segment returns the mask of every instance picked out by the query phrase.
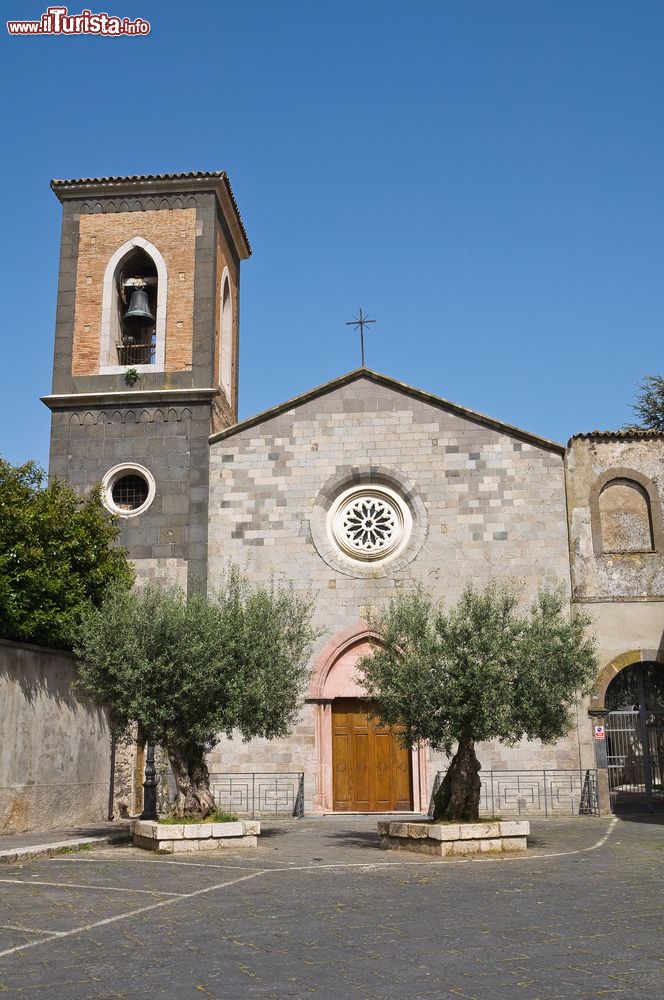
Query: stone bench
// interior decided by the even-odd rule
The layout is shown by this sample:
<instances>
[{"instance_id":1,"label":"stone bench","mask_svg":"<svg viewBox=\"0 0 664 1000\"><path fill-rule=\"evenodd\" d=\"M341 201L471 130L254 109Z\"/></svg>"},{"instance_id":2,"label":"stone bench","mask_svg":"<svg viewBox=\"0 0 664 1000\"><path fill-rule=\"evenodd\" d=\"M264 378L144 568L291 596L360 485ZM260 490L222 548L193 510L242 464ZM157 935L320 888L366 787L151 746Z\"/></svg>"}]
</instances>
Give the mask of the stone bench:
<instances>
[{"instance_id":1,"label":"stone bench","mask_svg":"<svg viewBox=\"0 0 664 1000\"><path fill-rule=\"evenodd\" d=\"M454 824L450 823L378 821L381 849L401 849L441 857L449 855L496 852L526 851L530 827L528 821L504 821Z\"/></svg>"},{"instance_id":2,"label":"stone bench","mask_svg":"<svg viewBox=\"0 0 664 1000\"><path fill-rule=\"evenodd\" d=\"M133 826L133 842L134 846L149 850L173 853L206 851L227 848L247 847L252 848L257 847L257 838L260 833L260 822L255 820L217 823L165 824L152 821L135 820Z\"/></svg>"}]
</instances>

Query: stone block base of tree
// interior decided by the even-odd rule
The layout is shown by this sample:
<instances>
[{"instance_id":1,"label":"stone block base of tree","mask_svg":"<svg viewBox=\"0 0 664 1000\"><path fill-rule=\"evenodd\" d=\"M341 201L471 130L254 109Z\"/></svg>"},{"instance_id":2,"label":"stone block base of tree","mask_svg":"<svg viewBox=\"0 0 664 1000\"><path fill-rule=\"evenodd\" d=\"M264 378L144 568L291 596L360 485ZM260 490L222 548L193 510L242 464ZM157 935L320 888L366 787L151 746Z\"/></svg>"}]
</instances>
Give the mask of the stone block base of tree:
<instances>
[{"instance_id":1,"label":"stone block base of tree","mask_svg":"<svg viewBox=\"0 0 664 1000\"><path fill-rule=\"evenodd\" d=\"M496 853L526 851L530 827L528 821L505 821L451 824L380 821L378 827L381 849L399 849L439 857L451 855Z\"/></svg>"},{"instance_id":2,"label":"stone block base of tree","mask_svg":"<svg viewBox=\"0 0 664 1000\"><path fill-rule=\"evenodd\" d=\"M242 821L219 823L163 824L152 821L136 820L133 825L133 845L148 850L172 853L208 851L229 848L256 848L258 835L260 834L260 821Z\"/></svg>"}]
</instances>

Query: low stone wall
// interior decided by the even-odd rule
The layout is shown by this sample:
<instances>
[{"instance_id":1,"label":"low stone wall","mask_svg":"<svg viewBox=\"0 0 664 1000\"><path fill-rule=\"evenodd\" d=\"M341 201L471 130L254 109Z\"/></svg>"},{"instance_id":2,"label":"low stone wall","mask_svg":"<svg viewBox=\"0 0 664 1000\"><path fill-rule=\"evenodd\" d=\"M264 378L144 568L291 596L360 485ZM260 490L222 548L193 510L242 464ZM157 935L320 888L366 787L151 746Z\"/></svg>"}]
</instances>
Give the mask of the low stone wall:
<instances>
[{"instance_id":1,"label":"low stone wall","mask_svg":"<svg viewBox=\"0 0 664 1000\"><path fill-rule=\"evenodd\" d=\"M257 838L260 833L260 822L254 820L216 823L169 824L152 821L135 820L133 826L133 845L144 849L171 853L207 851L228 848L248 847L253 848L257 847Z\"/></svg>"},{"instance_id":2,"label":"low stone wall","mask_svg":"<svg viewBox=\"0 0 664 1000\"><path fill-rule=\"evenodd\" d=\"M74 657L66 652L0 640L0 835L77 826L105 821L108 816L111 752L107 714L93 705L72 687L77 675Z\"/></svg>"},{"instance_id":3,"label":"low stone wall","mask_svg":"<svg viewBox=\"0 0 664 1000\"><path fill-rule=\"evenodd\" d=\"M382 849L401 849L439 857L462 854L523 851L527 849L527 837L531 831L528 821L508 821L481 823L444 824L421 822L402 822L378 821L378 832L381 838L380 845Z\"/></svg>"}]
</instances>

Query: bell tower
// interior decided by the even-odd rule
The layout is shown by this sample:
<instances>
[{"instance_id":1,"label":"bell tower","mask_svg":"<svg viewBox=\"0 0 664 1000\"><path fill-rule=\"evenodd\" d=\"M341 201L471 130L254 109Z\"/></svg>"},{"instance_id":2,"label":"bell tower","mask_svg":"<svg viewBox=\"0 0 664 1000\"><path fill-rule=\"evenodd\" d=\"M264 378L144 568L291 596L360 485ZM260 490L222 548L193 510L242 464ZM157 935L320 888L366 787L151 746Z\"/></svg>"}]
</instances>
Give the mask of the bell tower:
<instances>
[{"instance_id":1,"label":"bell tower","mask_svg":"<svg viewBox=\"0 0 664 1000\"><path fill-rule=\"evenodd\" d=\"M122 521L121 543L127 547L139 576L161 578L185 586L206 584L207 560L209 436L237 420L240 264L252 252L226 172L200 172L176 174L51 181L51 186L63 209L52 393L42 399L52 412L50 474L69 480L81 493L102 482L104 502Z\"/></svg>"}]
</instances>

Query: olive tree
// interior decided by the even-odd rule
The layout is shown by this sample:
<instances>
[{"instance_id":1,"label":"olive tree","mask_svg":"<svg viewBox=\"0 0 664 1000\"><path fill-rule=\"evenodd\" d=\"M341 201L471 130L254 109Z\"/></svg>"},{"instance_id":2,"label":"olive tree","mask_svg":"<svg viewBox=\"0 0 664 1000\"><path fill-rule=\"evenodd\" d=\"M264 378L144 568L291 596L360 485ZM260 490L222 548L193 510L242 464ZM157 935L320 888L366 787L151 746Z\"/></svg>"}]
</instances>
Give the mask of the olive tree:
<instances>
[{"instance_id":1,"label":"olive tree","mask_svg":"<svg viewBox=\"0 0 664 1000\"><path fill-rule=\"evenodd\" d=\"M571 725L570 710L578 697L589 689L599 670L594 641L586 632L590 621L585 614L569 613L563 591L553 586L543 587L529 607L522 607L517 587L492 582L482 592L467 586L456 606L448 610L421 589L395 596L384 614L371 617L370 625L379 638L371 653L358 662L359 679L369 697L378 701L380 718L387 724L404 727L399 739L408 747L424 741L452 759L434 802L434 820L476 821L479 813L481 766L474 749L478 741L497 740L511 746L524 737L550 743L565 735Z\"/></svg>"},{"instance_id":2,"label":"olive tree","mask_svg":"<svg viewBox=\"0 0 664 1000\"><path fill-rule=\"evenodd\" d=\"M176 815L207 815L215 809L205 757L220 735L238 731L246 739L258 736L272 738L286 735L297 716L309 675L307 660L314 633L311 625L312 603L281 587L251 588L235 568L230 571L219 590L209 598L196 590L187 596L178 588L150 584L130 592L113 589L99 608L85 614L75 651L80 661L80 686L96 703L108 706L117 736L126 735L137 722L149 741L165 749L177 784Z\"/></svg>"}]
</instances>

